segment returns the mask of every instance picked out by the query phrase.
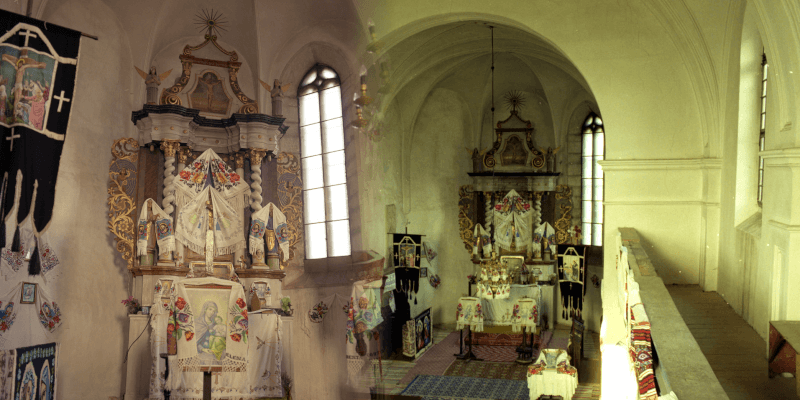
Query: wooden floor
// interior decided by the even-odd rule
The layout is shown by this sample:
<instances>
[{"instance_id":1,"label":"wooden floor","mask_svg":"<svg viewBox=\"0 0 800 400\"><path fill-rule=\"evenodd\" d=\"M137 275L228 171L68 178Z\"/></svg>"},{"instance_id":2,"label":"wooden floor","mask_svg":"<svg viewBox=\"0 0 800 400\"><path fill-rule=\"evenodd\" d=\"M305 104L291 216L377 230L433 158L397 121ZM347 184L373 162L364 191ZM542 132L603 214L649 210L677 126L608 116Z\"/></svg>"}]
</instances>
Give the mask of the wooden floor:
<instances>
[{"instance_id":1,"label":"wooden floor","mask_svg":"<svg viewBox=\"0 0 800 400\"><path fill-rule=\"evenodd\" d=\"M666 285L677 308L708 361L722 386L731 400L750 399L797 399L795 378L786 378L779 376L769 380L767 373L766 343L724 300L717 292L703 292L698 285Z\"/></svg>"}]
</instances>

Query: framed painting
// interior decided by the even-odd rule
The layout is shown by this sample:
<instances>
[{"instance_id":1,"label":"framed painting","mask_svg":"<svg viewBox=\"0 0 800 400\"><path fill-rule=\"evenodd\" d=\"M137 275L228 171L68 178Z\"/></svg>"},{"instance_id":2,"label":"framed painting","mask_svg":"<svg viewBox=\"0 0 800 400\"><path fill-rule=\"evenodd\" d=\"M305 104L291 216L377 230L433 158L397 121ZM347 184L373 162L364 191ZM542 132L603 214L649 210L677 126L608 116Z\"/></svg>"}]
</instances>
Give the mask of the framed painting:
<instances>
[{"instance_id":1,"label":"framed painting","mask_svg":"<svg viewBox=\"0 0 800 400\"><path fill-rule=\"evenodd\" d=\"M432 328L431 309L429 308L424 311L414 318L415 334L416 358L420 357L423 353L433 345L432 336Z\"/></svg>"},{"instance_id":2,"label":"framed painting","mask_svg":"<svg viewBox=\"0 0 800 400\"><path fill-rule=\"evenodd\" d=\"M420 271L420 277L427 277L428 275L428 268L421 268Z\"/></svg>"},{"instance_id":3,"label":"framed painting","mask_svg":"<svg viewBox=\"0 0 800 400\"><path fill-rule=\"evenodd\" d=\"M22 285L21 297L20 304L31 304L35 303L37 291L37 284L33 283L23 282Z\"/></svg>"}]
</instances>

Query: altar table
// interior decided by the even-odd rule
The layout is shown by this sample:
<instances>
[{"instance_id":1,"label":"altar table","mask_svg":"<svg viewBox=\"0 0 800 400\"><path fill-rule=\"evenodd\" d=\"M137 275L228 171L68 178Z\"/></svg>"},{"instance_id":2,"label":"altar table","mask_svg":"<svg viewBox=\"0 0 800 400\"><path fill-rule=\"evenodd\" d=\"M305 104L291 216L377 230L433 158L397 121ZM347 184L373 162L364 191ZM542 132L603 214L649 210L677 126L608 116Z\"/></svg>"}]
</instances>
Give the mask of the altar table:
<instances>
[{"instance_id":1,"label":"altar table","mask_svg":"<svg viewBox=\"0 0 800 400\"><path fill-rule=\"evenodd\" d=\"M800 397L800 379L797 378L797 371L800 370L800 357L797 357L797 349L800 349L800 321L770 321L769 339L768 370L769 377L771 378L778 374L786 372L795 374L797 387L797 393Z\"/></svg>"},{"instance_id":2,"label":"altar table","mask_svg":"<svg viewBox=\"0 0 800 400\"><path fill-rule=\"evenodd\" d=\"M529 366L527 374L527 381L531 400L537 400L541 395L560 396L565 400L571 400L575 392L578 385L578 378L577 373L569 364L567 354L565 350L559 350L556 360L556 365L561 364L561 367L546 365L545 355L545 351L540 352L539 356L534 364ZM566 373L567 370L572 373Z\"/></svg>"},{"instance_id":3,"label":"altar table","mask_svg":"<svg viewBox=\"0 0 800 400\"><path fill-rule=\"evenodd\" d=\"M529 285L512 284L509 297L504 299L481 299L482 306L484 311L484 325L503 326L510 326L512 323L511 319L514 303L519 299L525 297L531 298L535 300L539 309L539 315L541 316L542 301L541 288L535 284Z\"/></svg>"}]
</instances>

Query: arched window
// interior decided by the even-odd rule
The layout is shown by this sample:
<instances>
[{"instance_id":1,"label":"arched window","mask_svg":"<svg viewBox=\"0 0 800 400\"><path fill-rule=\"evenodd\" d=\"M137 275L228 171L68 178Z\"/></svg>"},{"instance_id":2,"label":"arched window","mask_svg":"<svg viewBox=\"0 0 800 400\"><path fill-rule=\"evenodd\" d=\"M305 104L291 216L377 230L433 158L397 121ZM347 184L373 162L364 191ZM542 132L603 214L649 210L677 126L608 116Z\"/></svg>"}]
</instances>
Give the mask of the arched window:
<instances>
[{"instance_id":1,"label":"arched window","mask_svg":"<svg viewBox=\"0 0 800 400\"><path fill-rule=\"evenodd\" d=\"M603 220L603 189L604 185L603 174L599 161L604 160L604 136L603 123L600 117L591 112L582 125L582 215L582 233L583 237L582 244L589 245L602 246L603 242L602 228Z\"/></svg>"},{"instance_id":2,"label":"arched window","mask_svg":"<svg viewBox=\"0 0 800 400\"><path fill-rule=\"evenodd\" d=\"M304 217L307 260L350 255L351 249L344 143L340 81L338 74L330 67L323 65L315 65L302 80L298 92L301 147L301 159L303 174Z\"/></svg>"},{"instance_id":3,"label":"arched window","mask_svg":"<svg viewBox=\"0 0 800 400\"><path fill-rule=\"evenodd\" d=\"M765 53L762 56L762 87L761 94L760 117L759 151L765 151L765 138L766 116L767 81L768 79L768 63ZM762 205L763 186L764 164L763 158L759 155L759 167L757 200L759 205Z\"/></svg>"}]
</instances>

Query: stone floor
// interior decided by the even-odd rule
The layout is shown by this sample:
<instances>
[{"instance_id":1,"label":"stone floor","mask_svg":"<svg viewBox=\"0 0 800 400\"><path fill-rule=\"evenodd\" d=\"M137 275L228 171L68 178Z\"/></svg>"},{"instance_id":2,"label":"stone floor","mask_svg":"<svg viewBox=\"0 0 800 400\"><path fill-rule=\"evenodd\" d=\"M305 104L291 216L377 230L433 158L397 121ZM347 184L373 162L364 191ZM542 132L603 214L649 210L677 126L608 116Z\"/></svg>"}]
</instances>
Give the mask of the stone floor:
<instances>
[{"instance_id":1,"label":"stone floor","mask_svg":"<svg viewBox=\"0 0 800 400\"><path fill-rule=\"evenodd\" d=\"M698 285L666 285L667 289L672 297L674 303L712 368L723 388L731 400L786 399L797 399L795 378L786 378L779 376L769 380L767 373L766 343L724 300L717 292L703 292Z\"/></svg>"}]
</instances>

